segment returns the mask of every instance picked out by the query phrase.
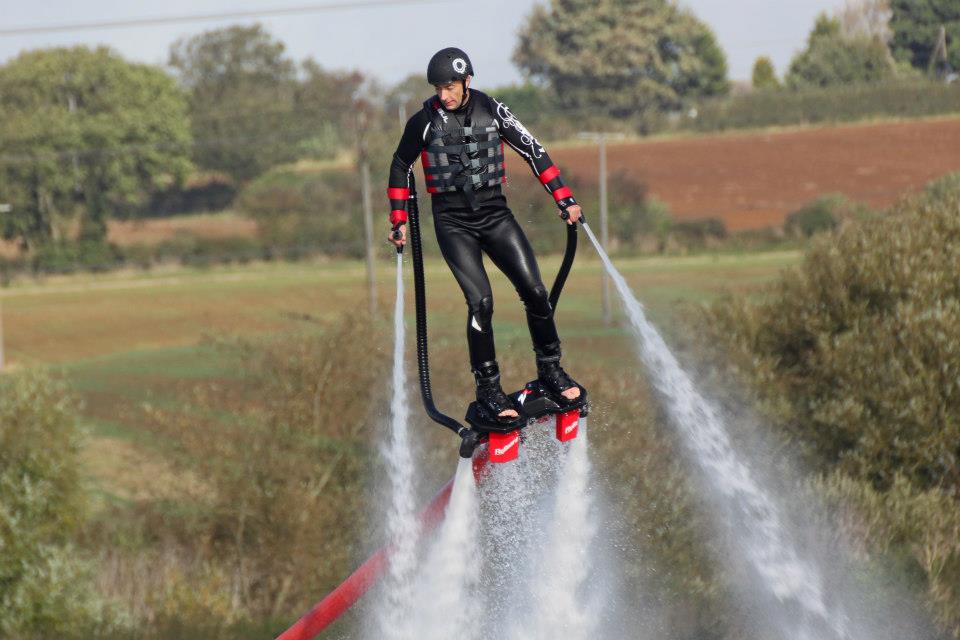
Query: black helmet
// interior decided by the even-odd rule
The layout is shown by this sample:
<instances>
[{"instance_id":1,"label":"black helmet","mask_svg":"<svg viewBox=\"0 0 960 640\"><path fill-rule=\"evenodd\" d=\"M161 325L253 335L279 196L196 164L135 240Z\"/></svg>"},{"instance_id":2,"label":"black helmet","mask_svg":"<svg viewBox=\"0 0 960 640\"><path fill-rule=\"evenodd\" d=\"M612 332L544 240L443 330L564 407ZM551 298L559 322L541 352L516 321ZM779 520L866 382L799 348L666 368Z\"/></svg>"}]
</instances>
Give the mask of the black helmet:
<instances>
[{"instance_id":1,"label":"black helmet","mask_svg":"<svg viewBox=\"0 0 960 640\"><path fill-rule=\"evenodd\" d=\"M468 76L474 75L473 67L468 56L463 50L453 47L449 47L436 52L428 64L427 75L428 82L433 85L442 84L453 81L462 81Z\"/></svg>"}]
</instances>

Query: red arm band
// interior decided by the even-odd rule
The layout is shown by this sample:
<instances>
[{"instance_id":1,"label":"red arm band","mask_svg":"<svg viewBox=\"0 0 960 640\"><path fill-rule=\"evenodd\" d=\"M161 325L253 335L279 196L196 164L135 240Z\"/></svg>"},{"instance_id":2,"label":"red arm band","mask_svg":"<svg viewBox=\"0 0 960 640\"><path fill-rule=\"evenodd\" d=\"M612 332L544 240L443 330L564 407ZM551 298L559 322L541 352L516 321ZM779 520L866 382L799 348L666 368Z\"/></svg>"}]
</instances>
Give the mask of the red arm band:
<instances>
[{"instance_id":1,"label":"red arm band","mask_svg":"<svg viewBox=\"0 0 960 640\"><path fill-rule=\"evenodd\" d=\"M387 194L389 199L394 200L404 200L408 199L410 191L409 188L391 188L393 187L387 189Z\"/></svg>"},{"instance_id":2,"label":"red arm band","mask_svg":"<svg viewBox=\"0 0 960 640\"><path fill-rule=\"evenodd\" d=\"M552 194L555 200L558 201L562 199L571 197L573 195L571 190L568 186L564 186L552 192Z\"/></svg>"},{"instance_id":3,"label":"red arm band","mask_svg":"<svg viewBox=\"0 0 960 640\"><path fill-rule=\"evenodd\" d=\"M400 209L395 210L391 211L390 218L390 222L395 226L400 223L404 223L407 222L407 211Z\"/></svg>"},{"instance_id":4,"label":"red arm band","mask_svg":"<svg viewBox=\"0 0 960 640\"><path fill-rule=\"evenodd\" d=\"M541 183L545 185L560 174L560 172L556 165L552 165L542 172L538 177Z\"/></svg>"}]
</instances>

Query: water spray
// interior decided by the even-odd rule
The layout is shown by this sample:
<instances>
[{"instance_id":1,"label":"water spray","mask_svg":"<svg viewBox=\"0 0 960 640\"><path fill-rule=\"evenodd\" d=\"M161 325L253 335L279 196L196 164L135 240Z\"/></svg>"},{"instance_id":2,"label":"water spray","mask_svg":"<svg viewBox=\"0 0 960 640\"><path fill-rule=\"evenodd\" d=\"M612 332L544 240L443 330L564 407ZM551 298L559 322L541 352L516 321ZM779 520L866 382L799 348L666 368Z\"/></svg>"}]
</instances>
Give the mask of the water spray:
<instances>
[{"instance_id":1,"label":"water spray","mask_svg":"<svg viewBox=\"0 0 960 640\"><path fill-rule=\"evenodd\" d=\"M413 597L412 582L416 566L419 529L414 509L413 465L408 430L409 415L405 366L404 360L405 344L403 258L402 246L396 248L396 298L394 310L393 393L390 407L391 417L389 441L381 449L389 473L391 502L387 514L387 532L393 550L384 586L384 597L379 601L377 615L380 638L402 640L405 636L398 634L406 605ZM394 238L399 239L400 230L395 230Z\"/></svg>"},{"instance_id":2,"label":"water spray","mask_svg":"<svg viewBox=\"0 0 960 640\"><path fill-rule=\"evenodd\" d=\"M528 625L511 636L519 640L526 638L564 638L570 640L588 640L596 630L595 612L585 605L586 597L585 588L594 566L592 548L597 526L592 516L593 498L590 491L590 463L587 444L586 419L581 422L581 435L568 444L566 454L562 465L553 498L552 510L545 528L547 538L536 553L537 559L533 565L535 573L531 580L532 594L532 610L528 616L514 615L515 620L527 620Z\"/></svg>"},{"instance_id":3,"label":"water spray","mask_svg":"<svg viewBox=\"0 0 960 640\"><path fill-rule=\"evenodd\" d=\"M479 551L480 519L478 493L472 461L461 458L458 466L451 497L444 520L427 552L426 559L417 582L416 600L406 603L406 612L409 620L404 637L426 640L447 640L454 637L463 640L479 640L477 620L482 616L483 608L478 592L482 556Z\"/></svg>"},{"instance_id":4,"label":"water spray","mask_svg":"<svg viewBox=\"0 0 960 640\"><path fill-rule=\"evenodd\" d=\"M646 317L643 308L587 224L582 225L597 251L624 305L640 356L653 378L654 385L665 400L667 410L682 435L686 446L729 512L739 515L739 550L758 576L762 586L781 604L790 603L802 613L798 616L773 616L787 627L778 630L780 637L801 640L816 638L820 640L853 640L845 613L830 608L820 571L811 560L801 557L786 530L780 510L755 479L752 471L736 454L719 411L698 392L688 374L683 370L663 339Z\"/></svg>"}]
</instances>

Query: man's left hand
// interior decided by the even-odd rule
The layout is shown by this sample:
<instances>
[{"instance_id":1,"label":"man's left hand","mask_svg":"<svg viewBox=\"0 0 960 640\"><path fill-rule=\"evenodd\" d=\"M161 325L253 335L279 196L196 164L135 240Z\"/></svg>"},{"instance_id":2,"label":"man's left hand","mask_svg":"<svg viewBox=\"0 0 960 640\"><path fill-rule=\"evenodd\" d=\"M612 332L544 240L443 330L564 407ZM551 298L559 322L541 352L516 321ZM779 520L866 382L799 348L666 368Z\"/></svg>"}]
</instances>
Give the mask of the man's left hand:
<instances>
[{"instance_id":1,"label":"man's left hand","mask_svg":"<svg viewBox=\"0 0 960 640\"><path fill-rule=\"evenodd\" d=\"M565 210L568 215L568 217L565 221L569 226L575 223L581 218L582 214L582 210L579 204L574 204L569 207ZM562 215L562 211L558 213Z\"/></svg>"}]
</instances>

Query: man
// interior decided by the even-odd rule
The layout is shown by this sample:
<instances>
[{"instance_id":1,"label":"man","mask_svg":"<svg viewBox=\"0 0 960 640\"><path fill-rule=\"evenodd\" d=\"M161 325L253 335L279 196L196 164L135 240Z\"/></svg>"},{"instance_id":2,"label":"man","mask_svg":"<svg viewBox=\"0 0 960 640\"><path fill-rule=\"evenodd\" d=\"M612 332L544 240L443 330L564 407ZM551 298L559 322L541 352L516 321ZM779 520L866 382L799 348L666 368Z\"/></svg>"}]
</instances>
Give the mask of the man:
<instances>
[{"instance_id":1,"label":"man","mask_svg":"<svg viewBox=\"0 0 960 640\"><path fill-rule=\"evenodd\" d=\"M471 365L476 381L477 401L497 420L506 424L518 418L517 404L501 390L492 326L493 305L492 290L482 262L481 250L506 274L522 299L535 352L538 376L544 387L560 405L577 400L581 389L560 366L560 344L550 303L530 243L508 207L500 185L506 181L503 141L523 157L550 194L569 225L581 218L581 209L540 143L503 104L470 86L474 72L467 54L457 48L446 48L435 54L428 64L427 77L437 92L407 123L391 165L388 192L392 210L390 217L394 230L400 230L400 239L389 238L398 248L406 243L406 208L413 163L421 155L428 191L431 195L434 225L441 252L464 293L468 307L467 336Z\"/></svg>"}]
</instances>

